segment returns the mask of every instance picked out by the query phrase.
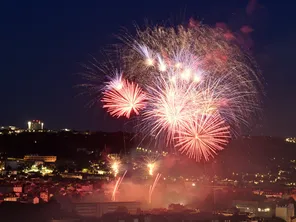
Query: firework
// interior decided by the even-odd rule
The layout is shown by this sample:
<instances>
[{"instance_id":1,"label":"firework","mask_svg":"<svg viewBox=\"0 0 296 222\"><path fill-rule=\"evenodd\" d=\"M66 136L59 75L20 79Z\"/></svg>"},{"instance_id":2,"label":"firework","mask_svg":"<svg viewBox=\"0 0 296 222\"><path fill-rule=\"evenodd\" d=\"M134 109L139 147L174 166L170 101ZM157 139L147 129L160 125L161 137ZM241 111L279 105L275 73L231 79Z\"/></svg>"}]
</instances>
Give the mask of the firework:
<instances>
[{"instance_id":1,"label":"firework","mask_svg":"<svg viewBox=\"0 0 296 222\"><path fill-rule=\"evenodd\" d=\"M152 135L157 139L165 138L167 145L171 144L179 151L198 161L202 159L207 161L225 147L231 137L237 134L242 126L248 126L249 120L260 109L260 94L262 86L255 63L249 55L243 51L236 42L225 37L227 31L217 28L213 28L200 24L187 27L183 26L171 27L163 27L159 26L149 27L143 30L138 29L135 37L128 35L123 36L122 56L120 60L125 73L116 74L106 85L102 98L103 106L111 116L118 117L124 116L128 118L133 114L139 115L139 127L147 136ZM152 176L155 165L147 162L148 173Z\"/></svg>"},{"instance_id":2,"label":"firework","mask_svg":"<svg viewBox=\"0 0 296 222\"><path fill-rule=\"evenodd\" d=\"M131 68L132 72L127 71L127 78L132 78L144 88L147 93L147 106L143 113L141 129L157 138L166 138L167 144L172 143L181 152L198 161L203 159L207 161L226 146L230 137L238 132L241 125L248 125L249 117L258 111L260 102L258 95L261 88L261 83L256 71L256 67L251 58L236 45L223 37L225 33L220 29L215 29L204 26L189 28L179 26L175 28L166 28L162 27L148 28L143 31L138 31L135 44L131 41L125 41L128 45L132 43L133 47L127 48L125 59L127 69ZM152 61L149 65L146 61Z\"/></svg>"},{"instance_id":3,"label":"firework","mask_svg":"<svg viewBox=\"0 0 296 222\"><path fill-rule=\"evenodd\" d=\"M111 80L107 87L110 88L103 92L103 97L101 101L104 103L103 108L107 108L107 112L109 112L111 116L118 117L124 116L129 119L132 112L139 116L139 111L145 107L145 95L139 86L135 83L125 80L119 79Z\"/></svg>"},{"instance_id":4,"label":"firework","mask_svg":"<svg viewBox=\"0 0 296 222\"><path fill-rule=\"evenodd\" d=\"M153 175L156 163L155 162L151 162L147 164L148 171L150 176L152 176Z\"/></svg>"},{"instance_id":5,"label":"firework","mask_svg":"<svg viewBox=\"0 0 296 222\"><path fill-rule=\"evenodd\" d=\"M118 161L114 162L113 162L111 167L114 173L114 177L116 177L119 171L120 162L116 162Z\"/></svg>"},{"instance_id":6,"label":"firework","mask_svg":"<svg viewBox=\"0 0 296 222\"><path fill-rule=\"evenodd\" d=\"M167 80L170 78L183 80L187 81L192 80L199 82L204 79L207 80L216 80L220 78L224 79L222 84L235 88L235 92L245 92L240 102L247 103L247 107L255 106L258 101L258 90L261 86L256 70L256 66L250 57L231 41L224 38L225 31L220 29L208 27L204 25L201 25L190 28L180 26L167 28L158 26L148 28L144 30L137 30L137 37L132 36L123 38L127 46L124 46L125 52L123 59L126 70L126 78L132 79L143 87L147 85L155 87L158 83L157 78L161 77ZM153 61L153 65L148 65L146 61Z\"/></svg>"},{"instance_id":7,"label":"firework","mask_svg":"<svg viewBox=\"0 0 296 222\"><path fill-rule=\"evenodd\" d=\"M227 126L219 114L215 113L211 115L202 114L201 116L197 116L195 120L191 121L181 129L176 139L176 146L181 153L185 153L191 158L193 158L198 161L202 159L209 160L209 157L213 157L217 152L217 151L222 150L227 143L230 137L229 126Z\"/></svg>"},{"instance_id":8,"label":"firework","mask_svg":"<svg viewBox=\"0 0 296 222\"><path fill-rule=\"evenodd\" d=\"M110 157L109 158L109 164L115 178L116 177L117 177L118 174L120 170L121 164L121 162L119 156L112 156Z\"/></svg>"},{"instance_id":9,"label":"firework","mask_svg":"<svg viewBox=\"0 0 296 222\"><path fill-rule=\"evenodd\" d=\"M155 136L156 138L164 132L167 136L167 141L171 140L180 127L187 122L189 117L200 108L194 101L198 101L197 96L193 87L183 84L179 84L168 82L165 79L161 78L158 80L159 84L156 88L149 88L148 104L146 109L143 114L143 122L144 126L143 129L145 129Z\"/></svg>"},{"instance_id":10,"label":"firework","mask_svg":"<svg viewBox=\"0 0 296 222\"><path fill-rule=\"evenodd\" d=\"M141 160L143 164L141 164L144 172L144 175L147 175L147 172L149 176L153 176L155 171L157 170L159 166L158 162L160 157L158 153L151 152L151 150L150 151L147 155L142 156Z\"/></svg>"}]
</instances>

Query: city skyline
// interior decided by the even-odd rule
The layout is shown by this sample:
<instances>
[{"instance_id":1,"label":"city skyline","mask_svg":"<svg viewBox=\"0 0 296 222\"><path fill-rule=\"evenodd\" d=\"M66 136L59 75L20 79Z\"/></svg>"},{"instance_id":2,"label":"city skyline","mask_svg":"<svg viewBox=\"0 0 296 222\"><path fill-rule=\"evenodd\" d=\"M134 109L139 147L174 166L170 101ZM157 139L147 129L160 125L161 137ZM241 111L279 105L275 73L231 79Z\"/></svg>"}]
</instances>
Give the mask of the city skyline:
<instances>
[{"instance_id":1,"label":"city skyline","mask_svg":"<svg viewBox=\"0 0 296 222\"><path fill-rule=\"evenodd\" d=\"M1 221L106 221L110 222L127 221L175 222L180 221L255 221L296 222L296 124L294 99L296 95L294 68L296 1L282 4L274 0L235 0L135 1L100 1L96 0L80 1L17 1L3 1L1 19L0 90L2 108L0 112L0 207Z\"/></svg>"},{"instance_id":2,"label":"city skyline","mask_svg":"<svg viewBox=\"0 0 296 222\"><path fill-rule=\"evenodd\" d=\"M251 133L256 135L295 136L296 132L295 108L292 103L296 93L293 87L294 78L293 73L292 50L295 45L293 38L296 33L290 28L296 19L292 13L295 6L291 5L279 6L273 2L261 1L243 1L239 3L232 1L227 4L217 1L193 1L170 3L155 3L151 2L147 5L141 5L133 1L128 3L118 3L118 9L114 8L114 4L104 2L90 1L84 4L75 1L68 5L54 5L54 3L32 1L25 5L6 2L3 9L7 9L3 14L3 34L1 42L5 43L1 59L1 70L5 75L2 80L1 92L3 96L1 102L7 106L1 111L0 125L8 125L25 126L27 119L42 119L48 127L56 129L67 128L80 130L84 129L108 131L120 131L125 123L110 118L98 104L92 108L85 107L91 98L78 96L79 92L75 86L84 82L77 73L83 71L82 64L87 64L92 57L96 57L105 46L117 42L114 34L118 33L122 27L132 28L133 21L142 26L146 17L153 23L158 23L170 17L177 20L187 22L191 16L205 23L213 26L220 22L227 24L234 32L244 26L249 26L254 30L250 35L250 42L251 50L261 69L265 82L266 97L262 99L264 104L261 117L257 120L258 126L254 127Z\"/></svg>"}]
</instances>

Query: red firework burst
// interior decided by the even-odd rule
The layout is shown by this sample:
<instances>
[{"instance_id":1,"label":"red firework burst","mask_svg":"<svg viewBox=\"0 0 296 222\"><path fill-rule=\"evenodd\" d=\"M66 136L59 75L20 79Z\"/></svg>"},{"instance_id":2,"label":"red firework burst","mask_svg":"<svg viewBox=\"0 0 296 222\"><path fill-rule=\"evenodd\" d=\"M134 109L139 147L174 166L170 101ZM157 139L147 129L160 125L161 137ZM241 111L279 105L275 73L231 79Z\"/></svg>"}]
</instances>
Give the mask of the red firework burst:
<instances>
[{"instance_id":1,"label":"red firework burst","mask_svg":"<svg viewBox=\"0 0 296 222\"><path fill-rule=\"evenodd\" d=\"M187 124L179 131L177 136L175 137L176 141L176 146L181 153L184 153L197 161L203 159L208 162L210 158L217 154L217 151L223 150L225 146L229 141L230 137L229 127L225 123L218 113L216 113L212 115L203 115L195 117L194 119Z\"/></svg>"},{"instance_id":2,"label":"red firework burst","mask_svg":"<svg viewBox=\"0 0 296 222\"><path fill-rule=\"evenodd\" d=\"M146 97L144 93L140 87L136 83L130 82L126 80L122 80L122 84L120 85L123 87L115 88L107 89L107 90L103 92L103 97L101 101L103 102L103 108L106 108L108 113L112 116L118 118L122 116L125 116L126 118L130 118L131 113L133 112L137 115L139 115L139 111L145 107L145 101Z\"/></svg>"}]
</instances>

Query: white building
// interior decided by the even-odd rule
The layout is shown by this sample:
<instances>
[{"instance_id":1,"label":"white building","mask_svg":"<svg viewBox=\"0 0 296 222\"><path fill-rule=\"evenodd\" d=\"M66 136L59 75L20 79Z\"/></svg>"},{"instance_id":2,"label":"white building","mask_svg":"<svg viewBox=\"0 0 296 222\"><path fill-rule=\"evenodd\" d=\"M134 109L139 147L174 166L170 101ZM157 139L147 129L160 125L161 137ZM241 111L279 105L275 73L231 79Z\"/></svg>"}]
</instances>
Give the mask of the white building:
<instances>
[{"instance_id":1,"label":"white building","mask_svg":"<svg viewBox=\"0 0 296 222\"><path fill-rule=\"evenodd\" d=\"M28 124L28 131L34 131L43 130L44 128L44 123L39 120L31 120L33 121L28 121L27 126Z\"/></svg>"},{"instance_id":2,"label":"white building","mask_svg":"<svg viewBox=\"0 0 296 222\"><path fill-rule=\"evenodd\" d=\"M294 205L292 204L290 204L286 206L276 206L276 217L278 217L288 222L292 222L291 217L295 216L294 207Z\"/></svg>"}]
</instances>

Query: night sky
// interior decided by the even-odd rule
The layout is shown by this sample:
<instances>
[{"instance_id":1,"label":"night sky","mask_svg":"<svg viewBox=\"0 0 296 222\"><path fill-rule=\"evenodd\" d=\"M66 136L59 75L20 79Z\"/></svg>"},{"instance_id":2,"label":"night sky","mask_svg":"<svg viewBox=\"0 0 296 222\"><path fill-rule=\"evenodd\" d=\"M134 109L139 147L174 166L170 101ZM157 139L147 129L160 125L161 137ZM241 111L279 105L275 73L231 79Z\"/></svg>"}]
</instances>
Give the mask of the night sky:
<instances>
[{"instance_id":1,"label":"night sky","mask_svg":"<svg viewBox=\"0 0 296 222\"><path fill-rule=\"evenodd\" d=\"M77 96L80 91L73 87L84 82L79 75L74 75L84 70L81 64L87 64L91 57L98 55L103 48L117 41L114 35L119 33L121 27L126 27L132 32L134 22L142 26L146 19L155 24L168 19L185 23L191 17L213 26L218 22L226 23L234 32L246 24L254 30L249 36L252 40L251 50L263 73L266 93L262 115L252 133L258 135L296 136L296 74L295 66L296 36L296 2L291 0L279 1L216 0L174 1L111 1L91 0L83 1L79 0L65 1L44 0L40 1L33 0L21 1L21 0L1 2L1 33L0 37L1 53L0 65L1 79L0 85L1 98L0 125L13 125L25 128L26 121L30 119L40 119L44 121L47 128L54 129L64 128L115 131L120 130L122 126L121 121L111 120L100 107L100 104L92 108L86 107L89 97Z\"/></svg>"}]
</instances>

